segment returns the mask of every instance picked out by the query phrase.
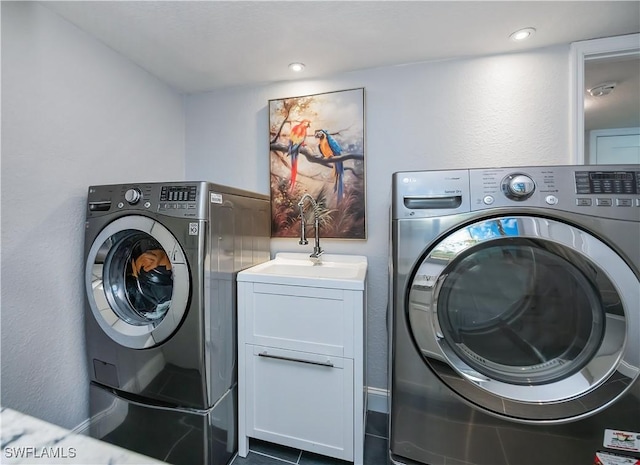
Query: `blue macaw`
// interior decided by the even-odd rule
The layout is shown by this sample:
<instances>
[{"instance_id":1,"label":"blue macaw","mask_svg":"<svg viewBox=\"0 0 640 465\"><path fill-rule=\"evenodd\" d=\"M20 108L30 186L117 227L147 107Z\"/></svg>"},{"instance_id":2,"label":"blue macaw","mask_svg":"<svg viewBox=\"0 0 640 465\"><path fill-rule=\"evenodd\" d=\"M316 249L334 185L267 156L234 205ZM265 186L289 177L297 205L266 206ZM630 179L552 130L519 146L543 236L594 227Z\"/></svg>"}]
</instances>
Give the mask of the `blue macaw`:
<instances>
[{"instance_id":1,"label":"blue macaw","mask_svg":"<svg viewBox=\"0 0 640 465\"><path fill-rule=\"evenodd\" d=\"M329 158L340 155L342 150L337 141L324 129L321 129L314 132L315 138L319 139L319 143L318 147L320 152L325 158ZM344 168L342 162L336 162L333 164L334 168L334 192L337 192L337 200L339 204L343 197L344 189L343 184Z\"/></svg>"}]
</instances>

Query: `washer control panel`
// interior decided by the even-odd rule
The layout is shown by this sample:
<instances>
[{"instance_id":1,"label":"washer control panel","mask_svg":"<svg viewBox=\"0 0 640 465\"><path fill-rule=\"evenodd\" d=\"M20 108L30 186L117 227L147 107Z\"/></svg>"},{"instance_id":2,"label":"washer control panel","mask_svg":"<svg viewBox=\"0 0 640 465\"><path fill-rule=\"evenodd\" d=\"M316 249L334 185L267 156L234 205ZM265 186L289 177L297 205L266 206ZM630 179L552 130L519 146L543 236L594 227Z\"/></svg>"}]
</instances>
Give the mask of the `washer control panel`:
<instances>
[{"instance_id":1,"label":"washer control panel","mask_svg":"<svg viewBox=\"0 0 640 465\"><path fill-rule=\"evenodd\" d=\"M184 218L200 218L205 214L207 186L205 182L192 182L188 183L172 182L170 183L149 183L118 185L92 186L89 188L88 203L88 216L112 213L120 211L124 212L145 211L151 213L160 213L170 216Z\"/></svg>"}]
</instances>

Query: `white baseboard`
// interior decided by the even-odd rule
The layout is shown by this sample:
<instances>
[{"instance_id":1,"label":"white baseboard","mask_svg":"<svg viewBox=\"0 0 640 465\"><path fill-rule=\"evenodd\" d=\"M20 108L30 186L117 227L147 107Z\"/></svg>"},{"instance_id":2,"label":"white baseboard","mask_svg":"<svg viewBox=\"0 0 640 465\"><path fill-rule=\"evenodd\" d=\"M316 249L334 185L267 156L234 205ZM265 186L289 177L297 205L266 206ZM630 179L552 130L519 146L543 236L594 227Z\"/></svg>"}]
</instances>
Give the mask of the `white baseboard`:
<instances>
[{"instance_id":1,"label":"white baseboard","mask_svg":"<svg viewBox=\"0 0 640 465\"><path fill-rule=\"evenodd\" d=\"M368 410L388 414L388 391L385 389L376 388L372 387L368 387L367 392Z\"/></svg>"}]
</instances>

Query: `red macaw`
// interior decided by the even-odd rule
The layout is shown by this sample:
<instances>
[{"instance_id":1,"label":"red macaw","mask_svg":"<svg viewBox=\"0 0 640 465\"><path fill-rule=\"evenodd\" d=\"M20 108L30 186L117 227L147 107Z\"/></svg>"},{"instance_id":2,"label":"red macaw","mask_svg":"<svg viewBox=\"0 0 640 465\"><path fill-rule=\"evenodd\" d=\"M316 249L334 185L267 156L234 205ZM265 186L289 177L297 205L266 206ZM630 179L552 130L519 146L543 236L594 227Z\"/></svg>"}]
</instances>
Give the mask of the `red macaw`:
<instances>
[{"instance_id":1,"label":"red macaw","mask_svg":"<svg viewBox=\"0 0 640 465\"><path fill-rule=\"evenodd\" d=\"M337 156L341 154L341 148L337 141L324 129L315 131L314 137L320 140L318 147L321 154L326 158ZM333 164L334 168L334 192L337 192L337 198L338 204L343 199L343 184L344 168L342 162L336 162Z\"/></svg>"},{"instance_id":2,"label":"red macaw","mask_svg":"<svg viewBox=\"0 0 640 465\"><path fill-rule=\"evenodd\" d=\"M297 172L297 160L300 147L304 146L307 135L307 130L310 126L310 121L305 118L302 122L293 127L289 135L289 139L288 154L291 159L291 167L290 190L293 191L295 184Z\"/></svg>"}]
</instances>

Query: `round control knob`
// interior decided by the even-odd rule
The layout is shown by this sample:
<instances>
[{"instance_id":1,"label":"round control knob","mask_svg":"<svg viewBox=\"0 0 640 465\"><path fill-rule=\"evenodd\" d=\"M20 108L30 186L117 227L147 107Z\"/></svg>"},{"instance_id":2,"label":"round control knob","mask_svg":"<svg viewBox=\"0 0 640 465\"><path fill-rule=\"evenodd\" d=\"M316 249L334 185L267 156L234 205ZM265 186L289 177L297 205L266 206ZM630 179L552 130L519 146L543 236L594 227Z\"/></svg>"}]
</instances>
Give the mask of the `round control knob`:
<instances>
[{"instance_id":1,"label":"round control knob","mask_svg":"<svg viewBox=\"0 0 640 465\"><path fill-rule=\"evenodd\" d=\"M125 199L128 203L132 205L135 204L141 199L142 195L140 190L136 188L131 188L126 191L125 195Z\"/></svg>"},{"instance_id":2,"label":"round control knob","mask_svg":"<svg viewBox=\"0 0 640 465\"><path fill-rule=\"evenodd\" d=\"M517 173L507 176L502 183L502 188L504 195L513 200L524 200L530 197L535 192L535 182L528 176L523 174Z\"/></svg>"}]
</instances>

